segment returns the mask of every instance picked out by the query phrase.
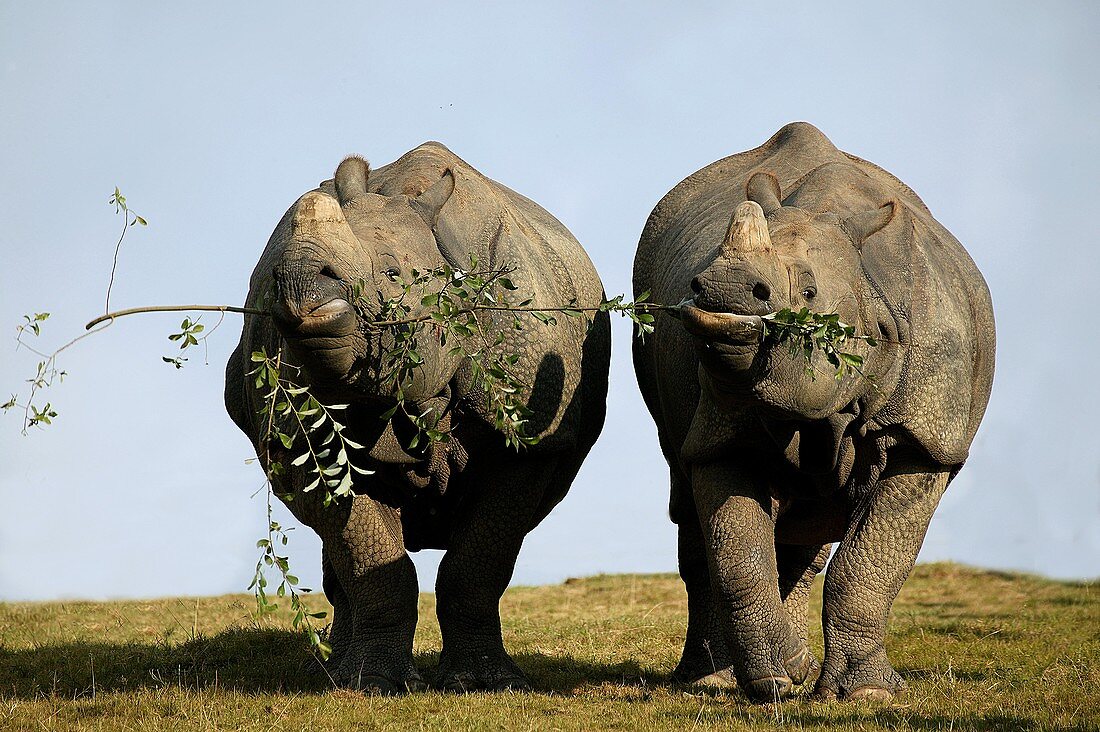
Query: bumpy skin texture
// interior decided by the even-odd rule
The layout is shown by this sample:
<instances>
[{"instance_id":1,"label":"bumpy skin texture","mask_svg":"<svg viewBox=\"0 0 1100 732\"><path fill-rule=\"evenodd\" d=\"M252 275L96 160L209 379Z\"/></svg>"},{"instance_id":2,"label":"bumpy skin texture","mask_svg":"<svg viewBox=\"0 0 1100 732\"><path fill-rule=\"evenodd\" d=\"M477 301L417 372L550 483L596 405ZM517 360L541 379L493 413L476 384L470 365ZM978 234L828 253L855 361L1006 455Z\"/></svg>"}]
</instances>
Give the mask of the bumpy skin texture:
<instances>
[{"instance_id":1,"label":"bumpy skin texture","mask_svg":"<svg viewBox=\"0 0 1100 732\"><path fill-rule=\"evenodd\" d=\"M262 461L281 461L288 471L274 479L275 493L293 497L287 504L296 517L317 532L323 541L324 589L334 607L330 672L341 686L394 693L425 685L413 662L412 641L417 615L417 580L407 550L445 548L437 580L438 612L443 642L437 685L452 690L526 688L529 684L503 648L498 605L525 535L562 499L604 424L611 333L606 312L589 319L561 317L555 327L529 319L516 331L509 315L480 316L490 345L498 332L506 334L500 350L521 356L515 370L531 384L529 433L542 438L538 445L516 452L494 428L486 395L475 388L468 364L454 357L430 335L422 336L418 349L425 361L408 392L419 409L433 408L451 432L450 442L406 452L411 425L399 415L387 423L379 418L394 401L378 389L379 352L386 352L386 339L363 325L370 308L396 294L393 278L444 264L466 269L474 253L482 267L515 266L511 280L534 305L598 305L604 290L588 257L564 226L536 204L482 175L439 143L426 143L374 172L360 159L344 160L333 179L300 197L277 226L252 276L247 305L267 304L276 317L246 316L240 344L227 366L225 398L229 414L253 442ZM322 507L322 490L302 491L312 478L277 444L260 444L266 429L259 415L262 394L251 386L249 355L262 348L302 367L302 377L324 403L348 403L346 435L367 448L357 459L376 474L355 477L355 498ZM353 282L367 282L366 314L350 308Z\"/></svg>"},{"instance_id":2,"label":"bumpy skin texture","mask_svg":"<svg viewBox=\"0 0 1100 732\"><path fill-rule=\"evenodd\" d=\"M671 518L680 526L679 563L689 596L689 624L683 656L674 674L680 680L719 683L731 676L755 699L768 701L810 678L818 666L806 646L806 600L811 581L825 566L831 543L840 542L826 573L823 620L826 651L814 692L822 698L887 698L905 685L887 658L883 642L888 612L917 555L937 501L964 461L988 400L993 375L995 327L988 289L970 257L909 188L886 171L838 149L811 124L787 124L762 146L718 161L680 182L654 209L642 234L634 267L634 290L662 303L692 302L682 322L662 313L651 336L634 342L635 371L671 471ZM865 357L864 374L836 381L824 359L815 360L816 378L809 378L800 355L708 325L804 305L818 312L833 312L881 342L875 349L857 342L849 349ZM768 233L763 244L730 224L735 209Z\"/></svg>"}]
</instances>

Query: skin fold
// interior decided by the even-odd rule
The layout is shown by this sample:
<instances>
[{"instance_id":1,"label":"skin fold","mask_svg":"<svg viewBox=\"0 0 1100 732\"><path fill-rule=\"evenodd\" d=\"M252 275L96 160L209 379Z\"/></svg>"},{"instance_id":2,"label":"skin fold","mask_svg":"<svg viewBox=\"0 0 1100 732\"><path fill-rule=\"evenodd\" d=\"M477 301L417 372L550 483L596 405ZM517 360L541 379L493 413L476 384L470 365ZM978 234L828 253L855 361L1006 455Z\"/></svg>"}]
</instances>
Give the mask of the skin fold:
<instances>
[{"instance_id":1,"label":"skin fold","mask_svg":"<svg viewBox=\"0 0 1100 732\"><path fill-rule=\"evenodd\" d=\"M678 319L659 314L654 334L634 341L635 372L671 472L670 518L679 526L679 565L689 595L689 623L683 656L674 674L679 681L717 683L734 679L753 700L770 701L813 679L818 698L887 699L905 686L888 659L883 642L890 607L913 564L940 496L964 462L988 401L993 375L995 336L990 295L982 277L964 249L905 184L873 164L837 149L820 131L806 123L792 123L759 147L712 163L675 186L653 210L642 234L634 265L634 291L662 304L685 303ZM845 350L864 357L862 372L838 379L817 353L808 371L804 357L763 339L762 317L782 308L840 314L840 319L879 342L848 341ZM825 655L819 665L806 646L808 587L827 562L823 620Z\"/></svg>"},{"instance_id":2,"label":"skin fold","mask_svg":"<svg viewBox=\"0 0 1100 732\"><path fill-rule=\"evenodd\" d=\"M529 384L527 432L541 441L517 452L494 427L493 410L474 379L469 364L426 330L417 347L423 361L405 395L418 412L431 409L451 438L445 443L406 449L416 428L400 413L386 421L380 418L394 403L393 395L379 386L382 357L392 346L392 336L366 326L384 302L399 293L398 279L445 264L466 270L474 254L483 268L515 267L510 279L534 305L595 307L603 298L603 287L588 257L565 227L535 203L482 175L439 143L426 143L373 172L359 157L343 161L333 177L292 205L274 231L251 277L248 306L268 305L274 317L246 316L240 344L227 366L225 398L228 414L253 442L262 461L281 461L287 472L273 477L273 487L298 519L322 537L324 590L334 608L329 673L342 686L392 694L425 686L412 654L419 586L408 552L424 548L445 549L435 587L443 647L434 683L448 690L529 688L526 677L503 649L498 602L510 579L524 537L562 499L603 426L610 353L608 314L561 319L555 327L528 317L517 331L509 314L478 314L489 341L468 344L520 356L514 370ZM374 474L355 475L354 496L323 507L321 490L304 491L313 477L276 443L263 445L266 426L259 415L262 397L248 376L250 354L263 348L302 368L301 377L321 402L348 404L345 435L365 447L352 458ZM355 282L366 283L365 297L352 306Z\"/></svg>"}]
</instances>

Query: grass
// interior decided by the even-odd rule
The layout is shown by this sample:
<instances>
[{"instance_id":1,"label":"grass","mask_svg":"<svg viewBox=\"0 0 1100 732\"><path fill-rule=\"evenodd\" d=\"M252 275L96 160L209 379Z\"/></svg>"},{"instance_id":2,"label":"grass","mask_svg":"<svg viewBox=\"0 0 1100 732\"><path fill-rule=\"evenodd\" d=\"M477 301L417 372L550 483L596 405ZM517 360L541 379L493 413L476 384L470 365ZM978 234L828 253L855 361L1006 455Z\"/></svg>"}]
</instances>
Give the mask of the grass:
<instances>
[{"instance_id":1,"label":"grass","mask_svg":"<svg viewBox=\"0 0 1100 732\"><path fill-rule=\"evenodd\" d=\"M506 645L540 691L532 694L418 694L384 699L333 689L300 635L289 631L286 616L258 622L249 617L254 602L247 596L111 602L0 603L0 729L53 730L158 729L323 730L349 729L609 729L1012 730L1100 730L1100 590L1095 583L1060 583L1029 576L980 571L949 564L919 565L895 604L887 643L892 659L912 688L891 706L814 703L798 697L776 705L752 706L737 692L705 693L669 684L668 675L678 658L686 620L686 598L678 577L667 575L599 576L546 587L510 589L502 601ZM432 595L424 594L416 643L417 664L428 669L438 660L439 636ZM820 657L820 629L811 640ZM820 608L820 581L814 603Z\"/></svg>"}]
</instances>

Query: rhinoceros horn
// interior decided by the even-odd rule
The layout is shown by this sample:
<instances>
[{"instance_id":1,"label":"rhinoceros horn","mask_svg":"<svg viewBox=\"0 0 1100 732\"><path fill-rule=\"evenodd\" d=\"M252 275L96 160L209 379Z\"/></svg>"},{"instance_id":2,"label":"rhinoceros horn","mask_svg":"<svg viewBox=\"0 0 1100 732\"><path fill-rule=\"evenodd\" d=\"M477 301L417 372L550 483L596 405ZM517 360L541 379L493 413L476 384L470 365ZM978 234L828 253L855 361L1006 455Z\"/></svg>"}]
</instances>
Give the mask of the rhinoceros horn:
<instances>
[{"instance_id":1,"label":"rhinoceros horn","mask_svg":"<svg viewBox=\"0 0 1100 732\"><path fill-rule=\"evenodd\" d=\"M767 223L762 207L754 201L749 200L742 203L736 208L722 246L722 253L728 257L751 258L762 255L768 258L776 256L770 237Z\"/></svg>"}]
</instances>

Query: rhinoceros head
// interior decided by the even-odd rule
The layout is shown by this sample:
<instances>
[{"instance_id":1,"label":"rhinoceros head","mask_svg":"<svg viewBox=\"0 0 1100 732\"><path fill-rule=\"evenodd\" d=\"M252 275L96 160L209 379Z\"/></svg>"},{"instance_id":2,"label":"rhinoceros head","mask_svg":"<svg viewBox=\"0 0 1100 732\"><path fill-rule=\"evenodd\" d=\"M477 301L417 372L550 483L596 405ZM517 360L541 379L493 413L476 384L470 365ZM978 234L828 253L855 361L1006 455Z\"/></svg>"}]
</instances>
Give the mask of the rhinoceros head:
<instances>
[{"instance_id":1,"label":"rhinoceros head","mask_svg":"<svg viewBox=\"0 0 1100 732\"><path fill-rule=\"evenodd\" d=\"M379 378L385 370L384 355L393 348L392 331L370 326L384 302L402 293L399 279L410 279L411 269L427 270L461 258L441 245L432 231L440 211L455 189L454 176L448 171L419 196L374 194L368 191L369 166L362 158L352 157L342 161L334 176L335 196L319 190L308 192L296 202L273 237L273 315L276 326L296 359L305 369L309 381L329 395L340 399L386 397ZM424 360L405 396L415 399L433 396L445 386L458 363L428 337L417 348ZM355 283L364 283L365 289L357 299L353 294ZM420 297L410 300L416 316Z\"/></svg>"},{"instance_id":2,"label":"rhinoceros head","mask_svg":"<svg viewBox=\"0 0 1100 732\"><path fill-rule=\"evenodd\" d=\"M769 173L755 173L747 183L746 200L736 208L716 259L692 280L693 300L683 311L684 326L696 337L701 364L717 397L758 403L786 417L816 419L835 412L854 397L860 380L836 380L824 359L813 359L819 373L809 374L803 356L763 338L763 316L787 308L797 311L804 307L819 313L836 313L863 334L862 279L860 249L864 240L887 225L894 216L895 203L889 202L879 208L842 217L783 204L777 179ZM849 342L852 352L862 353L866 348L859 342Z\"/></svg>"}]
</instances>

